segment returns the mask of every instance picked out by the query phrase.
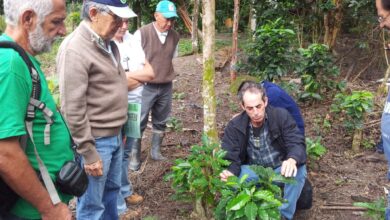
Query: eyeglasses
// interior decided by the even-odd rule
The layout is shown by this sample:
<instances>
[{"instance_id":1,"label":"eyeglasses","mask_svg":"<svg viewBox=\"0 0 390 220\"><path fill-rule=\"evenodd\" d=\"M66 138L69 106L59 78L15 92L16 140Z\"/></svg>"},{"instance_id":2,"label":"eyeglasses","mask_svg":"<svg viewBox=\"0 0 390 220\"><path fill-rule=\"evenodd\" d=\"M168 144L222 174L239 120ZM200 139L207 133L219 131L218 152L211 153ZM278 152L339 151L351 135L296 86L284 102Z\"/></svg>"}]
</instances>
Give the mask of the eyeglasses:
<instances>
[{"instance_id":1,"label":"eyeglasses","mask_svg":"<svg viewBox=\"0 0 390 220\"><path fill-rule=\"evenodd\" d=\"M380 24L387 20L388 16L389 18L390 13L384 17L380 16L377 18L377 20Z\"/></svg>"},{"instance_id":2,"label":"eyeglasses","mask_svg":"<svg viewBox=\"0 0 390 220\"><path fill-rule=\"evenodd\" d=\"M111 12L105 12L108 14L112 17L115 23L118 23L123 22L123 19L115 14Z\"/></svg>"}]
</instances>

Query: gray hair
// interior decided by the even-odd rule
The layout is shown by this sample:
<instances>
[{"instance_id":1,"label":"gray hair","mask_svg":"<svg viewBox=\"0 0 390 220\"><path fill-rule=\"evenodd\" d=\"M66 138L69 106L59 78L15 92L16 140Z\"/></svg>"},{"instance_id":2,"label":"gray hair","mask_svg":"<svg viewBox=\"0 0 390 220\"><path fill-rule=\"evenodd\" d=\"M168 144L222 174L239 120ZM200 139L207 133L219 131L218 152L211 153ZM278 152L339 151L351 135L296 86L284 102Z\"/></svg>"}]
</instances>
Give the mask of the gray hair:
<instances>
[{"instance_id":1,"label":"gray hair","mask_svg":"<svg viewBox=\"0 0 390 220\"><path fill-rule=\"evenodd\" d=\"M243 81L240 85L238 89L238 94L237 92L238 97L242 104L244 104L243 97L245 93L245 92L249 91L250 93L257 94L261 94L261 98L264 102L265 101L267 96L264 87L259 83L257 83L253 81Z\"/></svg>"},{"instance_id":2,"label":"gray hair","mask_svg":"<svg viewBox=\"0 0 390 220\"><path fill-rule=\"evenodd\" d=\"M81 14L82 19L87 21L91 21L90 14L89 16L89 11L92 7L96 8L99 12L106 12L106 13L110 12L110 10L107 6L107 5L99 3L93 2L94 1L85 0L83 4L82 11L82 16Z\"/></svg>"},{"instance_id":3,"label":"gray hair","mask_svg":"<svg viewBox=\"0 0 390 220\"><path fill-rule=\"evenodd\" d=\"M19 18L22 13L27 10L33 10L37 15L38 19L38 23L41 23L47 15L51 13L53 9L53 4L52 0L4 0L3 5L4 10L5 20L7 24L13 26L17 26L18 22L19 22Z\"/></svg>"}]
</instances>

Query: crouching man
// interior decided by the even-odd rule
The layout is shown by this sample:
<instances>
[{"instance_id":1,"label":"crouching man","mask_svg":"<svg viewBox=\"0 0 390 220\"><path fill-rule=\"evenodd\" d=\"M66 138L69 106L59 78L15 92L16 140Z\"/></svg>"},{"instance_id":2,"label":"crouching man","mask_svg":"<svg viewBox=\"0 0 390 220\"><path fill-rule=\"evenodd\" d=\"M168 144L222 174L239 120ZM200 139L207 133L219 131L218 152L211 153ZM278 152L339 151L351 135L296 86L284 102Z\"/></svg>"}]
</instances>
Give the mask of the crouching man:
<instances>
[{"instance_id":1,"label":"crouching man","mask_svg":"<svg viewBox=\"0 0 390 220\"><path fill-rule=\"evenodd\" d=\"M306 150L304 137L298 128L293 118L285 109L268 106L268 100L264 88L260 85L254 82L249 82L242 86L238 94L241 106L244 111L230 121L225 129L224 136L222 140L222 148L227 151L226 159L231 162L230 166L220 174L220 178L225 182L229 176L235 175L241 177L246 174L248 175L248 180L255 180L259 177L250 169L249 165L259 165L273 168L275 172L279 173L286 177L294 177L297 183L284 185L284 197L288 202L284 203L280 208L282 219L292 219L296 209L296 204L305 182L306 174Z\"/></svg>"}]
</instances>

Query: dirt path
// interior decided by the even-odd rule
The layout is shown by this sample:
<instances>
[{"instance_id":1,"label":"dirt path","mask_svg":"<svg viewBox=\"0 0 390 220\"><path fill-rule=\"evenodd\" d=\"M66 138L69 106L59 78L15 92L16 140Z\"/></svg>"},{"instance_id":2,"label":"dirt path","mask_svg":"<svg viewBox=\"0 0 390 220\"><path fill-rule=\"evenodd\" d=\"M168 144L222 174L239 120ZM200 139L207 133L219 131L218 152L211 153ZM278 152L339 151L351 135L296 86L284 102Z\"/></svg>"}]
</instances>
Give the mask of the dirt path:
<instances>
[{"instance_id":1,"label":"dirt path","mask_svg":"<svg viewBox=\"0 0 390 220\"><path fill-rule=\"evenodd\" d=\"M332 203L342 203L351 204L357 201L377 200L383 193L383 187L388 183L385 179L386 169L386 162L383 155L373 155L374 150L366 150L358 155L354 155L349 152L351 141L345 134L344 130L335 123L331 131L325 132L321 127L322 121L330 105L301 106L306 125L307 136L313 138L318 135L322 136L324 145L328 148L328 152L320 161L311 161L309 165L309 175L314 187L314 201L313 206L310 210L298 211L294 219L321 220L355 220L367 219L362 212L343 210L329 210L321 209L324 205ZM173 160L177 158L182 158L186 156L191 145L199 143L203 126L201 90L202 74L201 66L197 60L202 59L195 56L187 56L174 59L175 69L178 74L174 83L175 96L172 116L183 123L183 132L168 132L164 141L163 153L170 159L166 162L152 162L147 155L149 151L150 136L147 131L144 136L142 157L144 162L140 172L131 173L131 178L136 192L144 196L145 200L140 206L132 208L142 211L142 218L155 219L187 219L191 210L191 205L174 201L169 198L173 192L170 188L170 184L163 181L163 177L169 170ZM217 97L217 120L218 128L221 135L225 125L234 113L238 111L236 103L229 93L229 74L217 72L215 82ZM378 126L366 131L366 135L378 135ZM374 117L378 119L379 115Z\"/></svg>"}]
</instances>

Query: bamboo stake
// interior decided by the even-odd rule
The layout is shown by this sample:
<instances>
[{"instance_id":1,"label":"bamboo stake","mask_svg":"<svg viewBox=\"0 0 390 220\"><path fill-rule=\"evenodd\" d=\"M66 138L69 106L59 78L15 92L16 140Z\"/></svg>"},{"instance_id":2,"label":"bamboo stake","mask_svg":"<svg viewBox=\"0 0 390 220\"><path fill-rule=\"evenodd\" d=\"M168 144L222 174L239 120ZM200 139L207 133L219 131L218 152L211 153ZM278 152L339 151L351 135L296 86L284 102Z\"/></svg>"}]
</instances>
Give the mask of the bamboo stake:
<instances>
[{"instance_id":1,"label":"bamboo stake","mask_svg":"<svg viewBox=\"0 0 390 220\"><path fill-rule=\"evenodd\" d=\"M367 208L360 207L350 206L321 206L320 208L324 210L345 210L362 211L367 211Z\"/></svg>"}]
</instances>

